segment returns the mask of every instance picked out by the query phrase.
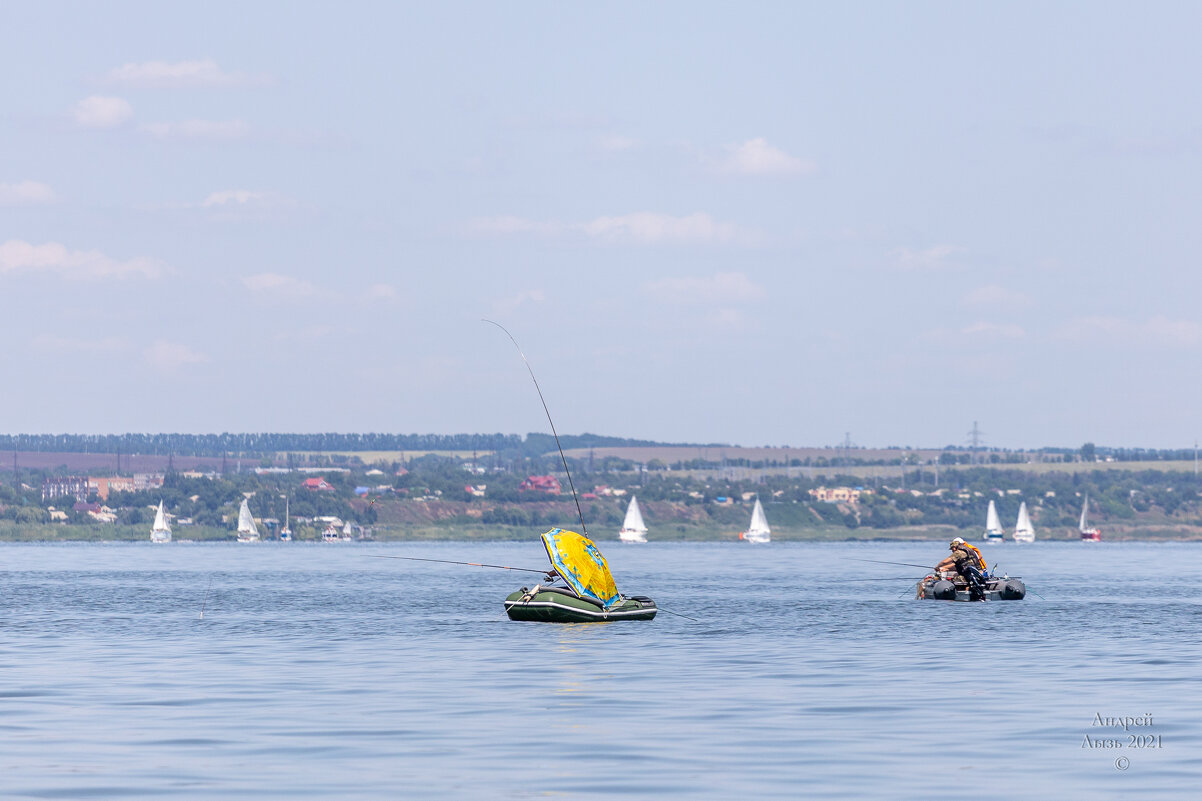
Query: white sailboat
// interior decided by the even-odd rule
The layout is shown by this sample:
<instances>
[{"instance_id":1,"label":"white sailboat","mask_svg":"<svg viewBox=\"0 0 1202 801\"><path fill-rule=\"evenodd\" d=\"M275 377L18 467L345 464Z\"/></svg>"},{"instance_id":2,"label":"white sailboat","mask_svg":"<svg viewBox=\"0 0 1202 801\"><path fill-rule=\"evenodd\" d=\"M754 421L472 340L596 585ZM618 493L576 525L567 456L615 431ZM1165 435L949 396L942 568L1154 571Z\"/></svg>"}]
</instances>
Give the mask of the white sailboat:
<instances>
[{"instance_id":1,"label":"white sailboat","mask_svg":"<svg viewBox=\"0 0 1202 801\"><path fill-rule=\"evenodd\" d=\"M990 500L988 508L986 529L982 539L987 542L1004 542L1004 530L1001 525L994 501Z\"/></svg>"},{"instance_id":2,"label":"white sailboat","mask_svg":"<svg viewBox=\"0 0 1202 801\"><path fill-rule=\"evenodd\" d=\"M770 530L760 500L757 496L748 530L739 534L740 539L754 543L770 543Z\"/></svg>"},{"instance_id":3,"label":"white sailboat","mask_svg":"<svg viewBox=\"0 0 1202 801\"><path fill-rule=\"evenodd\" d=\"M1080 540L1084 542L1101 542L1100 530L1096 528L1090 528L1087 523L1088 495L1086 495L1084 501L1079 523Z\"/></svg>"},{"instance_id":4,"label":"white sailboat","mask_svg":"<svg viewBox=\"0 0 1202 801\"><path fill-rule=\"evenodd\" d=\"M280 541L288 542L292 541L292 533L290 529L290 511L289 507L290 499L286 498L286 517L284 527L280 530L279 535Z\"/></svg>"},{"instance_id":5,"label":"white sailboat","mask_svg":"<svg viewBox=\"0 0 1202 801\"><path fill-rule=\"evenodd\" d=\"M165 514L164 507L164 503L161 499L156 515L151 534L151 543L168 543L172 541L172 531Z\"/></svg>"},{"instance_id":6,"label":"white sailboat","mask_svg":"<svg viewBox=\"0 0 1202 801\"><path fill-rule=\"evenodd\" d=\"M623 525L619 532L619 538L621 542L634 543L647 543L646 534L647 528L643 520L637 501L637 497L633 496L628 507Z\"/></svg>"},{"instance_id":7,"label":"white sailboat","mask_svg":"<svg viewBox=\"0 0 1202 801\"><path fill-rule=\"evenodd\" d=\"M256 527L248 506L248 501L244 498L240 508L237 532L237 541L245 543L252 542L260 542L260 536Z\"/></svg>"},{"instance_id":8,"label":"white sailboat","mask_svg":"<svg viewBox=\"0 0 1202 801\"><path fill-rule=\"evenodd\" d=\"M1035 540L1035 532L1030 520L1025 502L1021 502L1020 508L1015 530L1013 536L1013 540L1017 543L1033 543Z\"/></svg>"}]
</instances>

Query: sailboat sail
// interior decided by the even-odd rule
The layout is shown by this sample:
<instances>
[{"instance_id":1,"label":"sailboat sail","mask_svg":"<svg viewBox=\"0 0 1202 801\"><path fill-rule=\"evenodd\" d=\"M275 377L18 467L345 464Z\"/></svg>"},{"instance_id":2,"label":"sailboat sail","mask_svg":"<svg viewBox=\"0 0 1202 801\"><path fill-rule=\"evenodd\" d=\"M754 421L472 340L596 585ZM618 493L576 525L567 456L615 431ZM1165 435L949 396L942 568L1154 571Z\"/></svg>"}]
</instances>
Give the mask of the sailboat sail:
<instances>
[{"instance_id":1,"label":"sailboat sail","mask_svg":"<svg viewBox=\"0 0 1202 801\"><path fill-rule=\"evenodd\" d=\"M991 500L988 507L986 528L984 539L989 540L1001 541L1004 536L1004 529L1002 528L996 507L995 502Z\"/></svg>"},{"instance_id":2,"label":"sailboat sail","mask_svg":"<svg viewBox=\"0 0 1202 801\"><path fill-rule=\"evenodd\" d=\"M1034 542L1035 538L1035 532L1030 520L1025 502L1021 502L1020 507L1019 514L1014 533L1013 538L1015 542L1028 543Z\"/></svg>"},{"instance_id":3,"label":"sailboat sail","mask_svg":"<svg viewBox=\"0 0 1202 801\"><path fill-rule=\"evenodd\" d=\"M151 541L161 543L170 542L172 535L171 527L166 518L164 507L164 503L161 499L156 515L151 534Z\"/></svg>"},{"instance_id":4,"label":"sailboat sail","mask_svg":"<svg viewBox=\"0 0 1202 801\"><path fill-rule=\"evenodd\" d=\"M637 497L633 497L628 507L622 528L619 532L619 540L625 542L646 542L646 536L647 528L643 520L637 501Z\"/></svg>"},{"instance_id":5,"label":"sailboat sail","mask_svg":"<svg viewBox=\"0 0 1202 801\"><path fill-rule=\"evenodd\" d=\"M238 541L243 542L251 542L258 541L260 538L252 516L248 506L248 502L245 498L240 506L237 534Z\"/></svg>"},{"instance_id":6,"label":"sailboat sail","mask_svg":"<svg viewBox=\"0 0 1202 801\"><path fill-rule=\"evenodd\" d=\"M1087 514L1089 505L1088 496L1086 494L1084 501L1079 523L1079 529L1081 540L1088 542L1099 542L1101 539L1100 531L1096 528L1089 528L1087 521Z\"/></svg>"},{"instance_id":7,"label":"sailboat sail","mask_svg":"<svg viewBox=\"0 0 1202 801\"><path fill-rule=\"evenodd\" d=\"M281 541L292 541L292 533L290 529L290 498L286 498L286 515L284 527L279 533L279 537Z\"/></svg>"},{"instance_id":8,"label":"sailboat sail","mask_svg":"<svg viewBox=\"0 0 1202 801\"><path fill-rule=\"evenodd\" d=\"M740 538L750 542L761 543L770 542L771 533L760 499L757 497L753 511L751 521L748 530L739 536Z\"/></svg>"}]
</instances>

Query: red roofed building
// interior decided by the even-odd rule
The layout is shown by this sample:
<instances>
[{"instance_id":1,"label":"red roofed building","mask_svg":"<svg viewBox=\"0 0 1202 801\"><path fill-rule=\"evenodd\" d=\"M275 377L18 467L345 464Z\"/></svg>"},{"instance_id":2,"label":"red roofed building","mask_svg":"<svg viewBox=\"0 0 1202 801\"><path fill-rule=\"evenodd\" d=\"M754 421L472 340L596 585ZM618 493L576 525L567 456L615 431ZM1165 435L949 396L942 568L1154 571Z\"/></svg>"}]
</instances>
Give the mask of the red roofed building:
<instances>
[{"instance_id":1,"label":"red roofed building","mask_svg":"<svg viewBox=\"0 0 1202 801\"><path fill-rule=\"evenodd\" d=\"M307 478L301 484L302 488L318 491L333 491L334 487L321 477Z\"/></svg>"},{"instance_id":2,"label":"red roofed building","mask_svg":"<svg viewBox=\"0 0 1202 801\"><path fill-rule=\"evenodd\" d=\"M529 476L519 487L520 491L530 490L543 492L549 494L561 494L561 487L557 479L552 476L547 475L545 476Z\"/></svg>"}]
</instances>

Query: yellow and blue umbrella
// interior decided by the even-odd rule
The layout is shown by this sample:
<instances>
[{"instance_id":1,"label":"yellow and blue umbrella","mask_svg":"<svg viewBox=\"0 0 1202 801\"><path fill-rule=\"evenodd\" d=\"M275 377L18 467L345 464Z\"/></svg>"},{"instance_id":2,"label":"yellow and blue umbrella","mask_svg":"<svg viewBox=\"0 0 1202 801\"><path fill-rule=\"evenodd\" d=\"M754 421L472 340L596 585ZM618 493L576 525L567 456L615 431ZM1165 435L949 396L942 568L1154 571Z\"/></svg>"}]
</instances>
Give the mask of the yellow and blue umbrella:
<instances>
[{"instance_id":1,"label":"yellow and blue umbrella","mask_svg":"<svg viewBox=\"0 0 1202 801\"><path fill-rule=\"evenodd\" d=\"M619 601L620 597L604 557L593 542L585 536L572 531L556 528L543 534L542 538L551 562L558 573L580 597L596 601L607 609Z\"/></svg>"}]
</instances>

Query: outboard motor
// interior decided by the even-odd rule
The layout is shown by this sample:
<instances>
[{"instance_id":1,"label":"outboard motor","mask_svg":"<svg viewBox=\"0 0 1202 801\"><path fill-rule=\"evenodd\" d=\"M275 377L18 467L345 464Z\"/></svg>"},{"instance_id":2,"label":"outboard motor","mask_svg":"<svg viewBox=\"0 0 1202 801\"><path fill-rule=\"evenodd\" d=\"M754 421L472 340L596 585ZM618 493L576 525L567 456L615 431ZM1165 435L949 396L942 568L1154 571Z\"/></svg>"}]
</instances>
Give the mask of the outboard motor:
<instances>
[{"instance_id":1,"label":"outboard motor","mask_svg":"<svg viewBox=\"0 0 1202 801\"><path fill-rule=\"evenodd\" d=\"M1008 579L1002 583L998 589L1001 600L1020 600L1024 598L1026 593L1026 588L1024 583L1018 579Z\"/></svg>"},{"instance_id":2,"label":"outboard motor","mask_svg":"<svg viewBox=\"0 0 1202 801\"><path fill-rule=\"evenodd\" d=\"M932 583L928 592L928 596L934 599L941 600L956 600L956 589L953 582L945 579L939 579Z\"/></svg>"}]
</instances>

